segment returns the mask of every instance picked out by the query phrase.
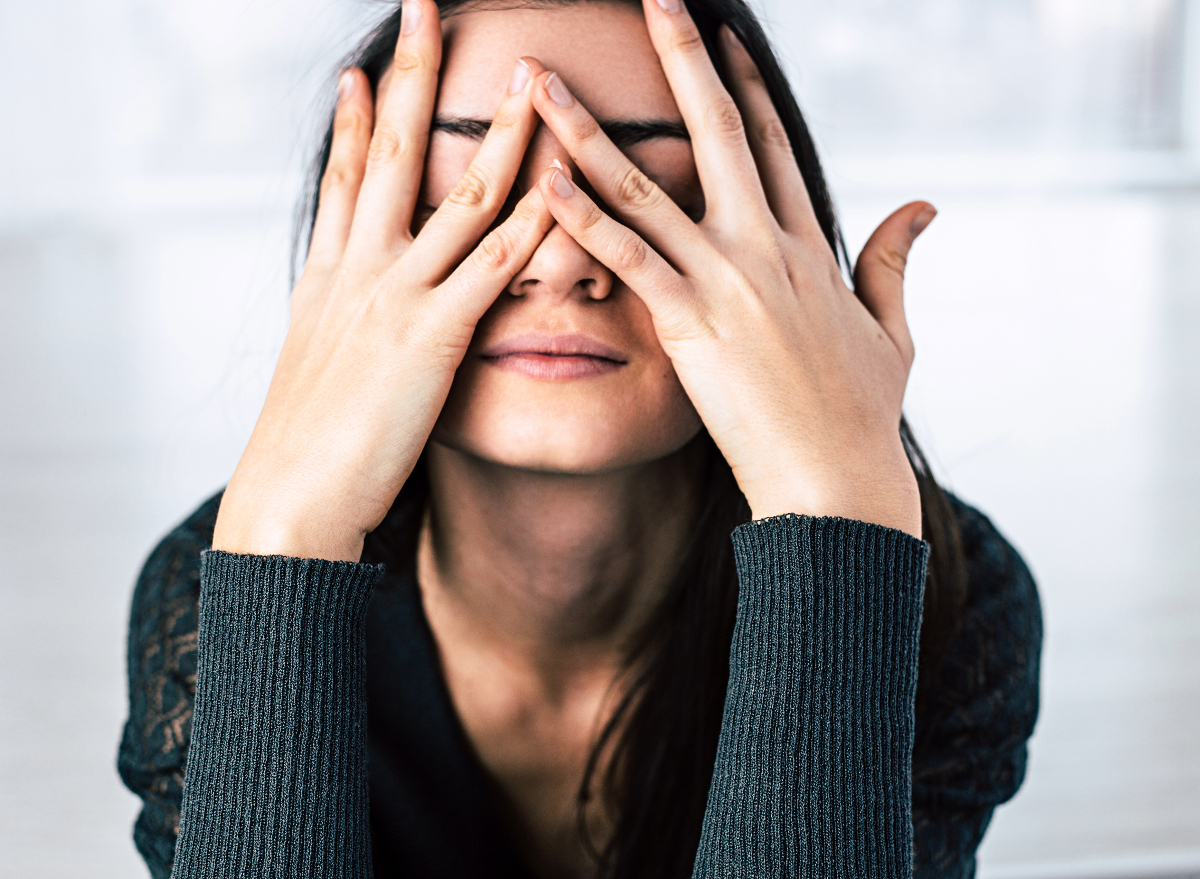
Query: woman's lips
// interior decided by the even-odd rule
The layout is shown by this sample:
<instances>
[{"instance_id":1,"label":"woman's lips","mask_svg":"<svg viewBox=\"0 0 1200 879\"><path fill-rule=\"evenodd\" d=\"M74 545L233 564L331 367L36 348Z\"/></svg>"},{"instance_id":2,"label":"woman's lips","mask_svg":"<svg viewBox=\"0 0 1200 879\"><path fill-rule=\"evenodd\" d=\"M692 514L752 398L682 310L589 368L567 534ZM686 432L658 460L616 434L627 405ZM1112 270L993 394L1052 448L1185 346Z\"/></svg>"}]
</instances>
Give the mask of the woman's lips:
<instances>
[{"instance_id":1,"label":"woman's lips","mask_svg":"<svg viewBox=\"0 0 1200 879\"><path fill-rule=\"evenodd\" d=\"M575 379L595 376L617 370L627 362L619 352L589 337L579 334L554 336L538 334L527 334L509 338L486 348L480 356L487 362L499 368L518 372L534 378L551 379Z\"/></svg>"}]
</instances>

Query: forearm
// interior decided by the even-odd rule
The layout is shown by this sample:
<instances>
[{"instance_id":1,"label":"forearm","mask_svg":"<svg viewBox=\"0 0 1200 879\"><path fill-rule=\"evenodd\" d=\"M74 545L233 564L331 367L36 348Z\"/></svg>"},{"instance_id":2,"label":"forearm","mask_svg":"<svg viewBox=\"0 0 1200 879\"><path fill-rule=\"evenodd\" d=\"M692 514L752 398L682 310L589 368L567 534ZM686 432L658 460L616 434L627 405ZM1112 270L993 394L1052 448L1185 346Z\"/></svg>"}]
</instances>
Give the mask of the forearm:
<instances>
[{"instance_id":1,"label":"forearm","mask_svg":"<svg viewBox=\"0 0 1200 879\"><path fill-rule=\"evenodd\" d=\"M196 697L173 874L176 878L287 875L293 877L370 877L368 830L363 618L380 567L339 562L209 552L203 555Z\"/></svg>"},{"instance_id":2,"label":"forearm","mask_svg":"<svg viewBox=\"0 0 1200 879\"><path fill-rule=\"evenodd\" d=\"M749 523L733 533L740 584L738 616L734 633L725 713L694 876L828 876L910 877L912 868L911 770L918 643L926 557L926 545L899 531L844 519L785 517Z\"/></svg>"}]
</instances>

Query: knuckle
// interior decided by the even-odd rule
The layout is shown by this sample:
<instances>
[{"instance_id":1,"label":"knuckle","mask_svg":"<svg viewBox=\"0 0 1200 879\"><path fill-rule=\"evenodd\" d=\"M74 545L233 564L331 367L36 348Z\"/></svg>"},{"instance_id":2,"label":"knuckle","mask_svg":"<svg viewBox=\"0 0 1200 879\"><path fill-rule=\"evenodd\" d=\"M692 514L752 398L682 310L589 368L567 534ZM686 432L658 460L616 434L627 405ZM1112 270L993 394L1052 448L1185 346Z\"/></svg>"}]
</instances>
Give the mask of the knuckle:
<instances>
[{"instance_id":1,"label":"knuckle","mask_svg":"<svg viewBox=\"0 0 1200 879\"><path fill-rule=\"evenodd\" d=\"M581 231L587 232L602 222L605 216L598 206L590 202L580 215L578 222Z\"/></svg>"},{"instance_id":2,"label":"knuckle","mask_svg":"<svg viewBox=\"0 0 1200 879\"><path fill-rule=\"evenodd\" d=\"M621 236L614 249L614 258L618 266L624 270L635 270L641 268L647 261L649 254L648 247L642 239L635 234L629 233Z\"/></svg>"},{"instance_id":3,"label":"knuckle","mask_svg":"<svg viewBox=\"0 0 1200 879\"><path fill-rule=\"evenodd\" d=\"M713 135L724 138L739 138L744 137L745 133L741 114L732 98L724 96L708 106L705 115L705 127Z\"/></svg>"},{"instance_id":4,"label":"knuckle","mask_svg":"<svg viewBox=\"0 0 1200 879\"><path fill-rule=\"evenodd\" d=\"M365 114L354 112L342 112L335 115L333 126L334 139L339 140L352 136L366 133L368 120Z\"/></svg>"},{"instance_id":5,"label":"knuckle","mask_svg":"<svg viewBox=\"0 0 1200 879\"><path fill-rule=\"evenodd\" d=\"M487 204L494 187L483 173L477 168L469 168L459 180L445 200L451 204L466 208L474 209Z\"/></svg>"},{"instance_id":6,"label":"knuckle","mask_svg":"<svg viewBox=\"0 0 1200 879\"><path fill-rule=\"evenodd\" d=\"M358 183L358 175L352 169L344 165L338 163L328 165L322 178L321 188L322 192L329 193L351 188Z\"/></svg>"},{"instance_id":7,"label":"knuckle","mask_svg":"<svg viewBox=\"0 0 1200 879\"><path fill-rule=\"evenodd\" d=\"M371 140L368 155L368 162L372 165L379 165L388 164L397 160L404 154L405 146L403 139L398 132L389 127L382 126L377 128Z\"/></svg>"},{"instance_id":8,"label":"knuckle","mask_svg":"<svg viewBox=\"0 0 1200 879\"><path fill-rule=\"evenodd\" d=\"M522 199L514 208L509 218L509 222L522 227L527 227L536 225L540 216L539 211L527 202Z\"/></svg>"},{"instance_id":9,"label":"knuckle","mask_svg":"<svg viewBox=\"0 0 1200 879\"><path fill-rule=\"evenodd\" d=\"M584 113L572 121L569 131L572 138L577 142L582 142L590 140L600 134L601 130L599 125L591 115Z\"/></svg>"},{"instance_id":10,"label":"knuckle","mask_svg":"<svg viewBox=\"0 0 1200 879\"><path fill-rule=\"evenodd\" d=\"M492 130L505 131L518 127L522 120L519 115L510 111L498 112L493 116L490 127Z\"/></svg>"},{"instance_id":11,"label":"knuckle","mask_svg":"<svg viewBox=\"0 0 1200 879\"><path fill-rule=\"evenodd\" d=\"M777 148L791 152L790 139L781 121L777 117L773 117L759 125L758 136L761 142L768 146Z\"/></svg>"},{"instance_id":12,"label":"knuckle","mask_svg":"<svg viewBox=\"0 0 1200 879\"><path fill-rule=\"evenodd\" d=\"M629 165L621 175L616 184L615 189L618 201L633 208L646 208L657 204L660 199L661 191L645 173L635 166Z\"/></svg>"},{"instance_id":13,"label":"knuckle","mask_svg":"<svg viewBox=\"0 0 1200 879\"><path fill-rule=\"evenodd\" d=\"M515 248L508 235L498 228L487 235L480 244L478 250L478 258L481 268L488 272L498 272L504 270L512 260Z\"/></svg>"},{"instance_id":14,"label":"knuckle","mask_svg":"<svg viewBox=\"0 0 1200 879\"><path fill-rule=\"evenodd\" d=\"M393 60L393 67L395 74L407 75L421 72L427 69L429 65L423 53L410 51L397 51Z\"/></svg>"},{"instance_id":15,"label":"knuckle","mask_svg":"<svg viewBox=\"0 0 1200 879\"><path fill-rule=\"evenodd\" d=\"M879 264L902 278L905 272L908 255L893 245L887 244L880 247L876 255L876 259Z\"/></svg>"},{"instance_id":16,"label":"knuckle","mask_svg":"<svg viewBox=\"0 0 1200 879\"><path fill-rule=\"evenodd\" d=\"M675 32L669 42L670 49L676 52L687 54L707 51L698 28L692 22Z\"/></svg>"}]
</instances>

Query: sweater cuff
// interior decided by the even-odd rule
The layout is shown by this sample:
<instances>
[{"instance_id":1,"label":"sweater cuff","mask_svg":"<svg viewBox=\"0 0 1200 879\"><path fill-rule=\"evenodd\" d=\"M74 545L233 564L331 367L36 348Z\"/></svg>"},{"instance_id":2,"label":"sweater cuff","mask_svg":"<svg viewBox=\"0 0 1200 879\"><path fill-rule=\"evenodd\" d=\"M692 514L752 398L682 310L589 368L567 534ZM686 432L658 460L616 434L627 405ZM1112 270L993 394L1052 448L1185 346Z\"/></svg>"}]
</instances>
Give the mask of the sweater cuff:
<instances>
[{"instance_id":1,"label":"sweater cuff","mask_svg":"<svg viewBox=\"0 0 1200 879\"><path fill-rule=\"evenodd\" d=\"M732 537L739 580L739 596L723 725L696 864L696 876L912 876L911 773L918 646L928 545L904 532L858 521L790 515L751 522L736 529Z\"/></svg>"},{"instance_id":2,"label":"sweater cuff","mask_svg":"<svg viewBox=\"0 0 1200 879\"><path fill-rule=\"evenodd\" d=\"M365 876L370 869L367 803L363 628L367 605L383 566L208 551L202 555L196 694L173 876L315 875L333 877Z\"/></svg>"}]
</instances>

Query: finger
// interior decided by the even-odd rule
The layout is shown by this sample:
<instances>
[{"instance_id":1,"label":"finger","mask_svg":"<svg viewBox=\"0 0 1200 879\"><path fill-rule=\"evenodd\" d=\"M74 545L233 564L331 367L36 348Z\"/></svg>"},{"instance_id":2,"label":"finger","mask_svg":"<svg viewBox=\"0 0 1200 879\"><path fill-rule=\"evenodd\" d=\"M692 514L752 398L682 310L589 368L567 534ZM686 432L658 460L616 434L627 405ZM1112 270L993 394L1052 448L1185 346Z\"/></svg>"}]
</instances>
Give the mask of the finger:
<instances>
[{"instance_id":1,"label":"finger","mask_svg":"<svg viewBox=\"0 0 1200 879\"><path fill-rule=\"evenodd\" d=\"M386 92L377 99L378 111L348 248L358 252L387 253L409 238L412 217L417 201L436 94L441 52L441 32L438 8L432 0L403 0L401 26Z\"/></svg>"},{"instance_id":2,"label":"finger","mask_svg":"<svg viewBox=\"0 0 1200 879\"><path fill-rule=\"evenodd\" d=\"M577 242L616 275L645 302L658 327L678 325L687 283L664 258L637 234L603 212L579 187L574 185L562 171L556 170L542 176L538 186L555 220Z\"/></svg>"},{"instance_id":3,"label":"finger","mask_svg":"<svg viewBox=\"0 0 1200 879\"><path fill-rule=\"evenodd\" d=\"M781 227L788 232L820 243L826 251L828 247L814 211L790 141L768 92L760 71L741 42L727 25L722 25L720 47L733 96L742 113L750 146L770 209Z\"/></svg>"},{"instance_id":4,"label":"finger","mask_svg":"<svg viewBox=\"0 0 1200 879\"><path fill-rule=\"evenodd\" d=\"M572 94L557 73L540 74L532 91L533 104L541 117L567 151L601 199L622 219L637 227L652 245L685 271L692 245L703 238L692 219L656 184L629 160L604 132L591 114Z\"/></svg>"},{"instance_id":5,"label":"finger","mask_svg":"<svg viewBox=\"0 0 1200 879\"><path fill-rule=\"evenodd\" d=\"M513 187L538 120L529 98L536 61L517 60L503 97L481 146L465 173L423 227L404 258L421 267L427 283L434 284L444 278L480 240L499 213Z\"/></svg>"},{"instance_id":6,"label":"finger","mask_svg":"<svg viewBox=\"0 0 1200 879\"><path fill-rule=\"evenodd\" d=\"M464 309L472 323L476 322L517 273L532 257L534 252L554 224L554 220L539 190L533 187L518 203L509 217L489 233L438 289L449 307Z\"/></svg>"},{"instance_id":7,"label":"finger","mask_svg":"<svg viewBox=\"0 0 1200 879\"><path fill-rule=\"evenodd\" d=\"M326 268L334 266L340 261L349 235L364 171L371 134L373 102L366 76L358 68L349 68L340 75L338 87L338 103L335 114L329 158L320 183L317 213L314 222L307 260L309 264Z\"/></svg>"},{"instance_id":8,"label":"finger","mask_svg":"<svg viewBox=\"0 0 1200 879\"><path fill-rule=\"evenodd\" d=\"M698 172L708 208L705 219L733 227L742 226L749 220L769 217L769 209L737 104L722 84L708 54L700 33L681 0L642 0L649 33L691 138Z\"/></svg>"},{"instance_id":9,"label":"finger","mask_svg":"<svg viewBox=\"0 0 1200 879\"><path fill-rule=\"evenodd\" d=\"M906 363L911 364L914 352L904 312L903 287L907 258L913 242L936 216L936 208L925 202L913 202L901 208L884 220L867 241L856 265L854 276L857 295L904 356Z\"/></svg>"}]
</instances>

